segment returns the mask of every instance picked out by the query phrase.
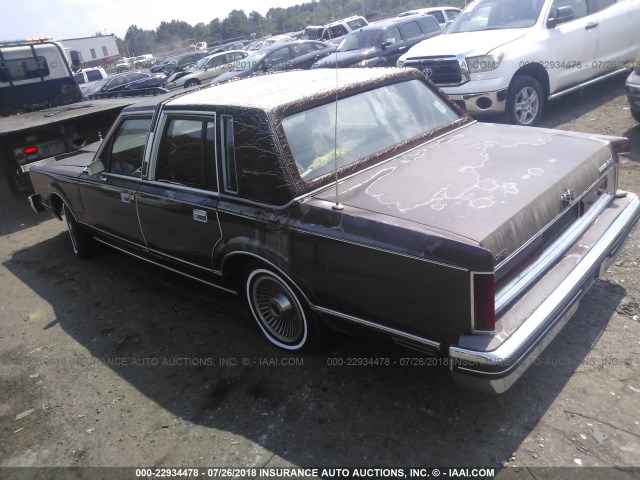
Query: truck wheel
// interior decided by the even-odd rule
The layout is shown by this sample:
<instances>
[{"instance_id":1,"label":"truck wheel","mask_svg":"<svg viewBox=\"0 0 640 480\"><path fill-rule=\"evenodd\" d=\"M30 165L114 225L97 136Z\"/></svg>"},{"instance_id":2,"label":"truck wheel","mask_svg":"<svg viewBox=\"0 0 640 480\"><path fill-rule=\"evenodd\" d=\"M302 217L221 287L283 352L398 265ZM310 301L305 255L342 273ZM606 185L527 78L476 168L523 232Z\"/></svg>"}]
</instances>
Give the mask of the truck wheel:
<instances>
[{"instance_id":1,"label":"truck wheel","mask_svg":"<svg viewBox=\"0 0 640 480\"><path fill-rule=\"evenodd\" d=\"M271 270L254 265L246 277L246 297L252 314L263 334L269 342L278 347L289 351L300 352L306 352L316 348L320 339L320 324L308 307L304 298L285 280Z\"/></svg>"},{"instance_id":2,"label":"truck wheel","mask_svg":"<svg viewBox=\"0 0 640 480\"><path fill-rule=\"evenodd\" d=\"M636 121L640 122L640 110L631 110L631 113L633 117Z\"/></svg>"},{"instance_id":3,"label":"truck wheel","mask_svg":"<svg viewBox=\"0 0 640 480\"><path fill-rule=\"evenodd\" d=\"M516 76L509 88L507 102L507 113L509 122L517 125L532 126L538 123L541 118L545 102L543 90L538 81L533 77L526 75Z\"/></svg>"},{"instance_id":4,"label":"truck wheel","mask_svg":"<svg viewBox=\"0 0 640 480\"><path fill-rule=\"evenodd\" d=\"M89 258L95 255L99 249L99 245L85 228L78 223L72 213L65 204L64 206L64 213L72 246L73 252L76 257L82 259Z\"/></svg>"},{"instance_id":5,"label":"truck wheel","mask_svg":"<svg viewBox=\"0 0 640 480\"><path fill-rule=\"evenodd\" d=\"M189 88L200 85L200 82L197 80L193 79L186 82L185 87L185 88Z\"/></svg>"}]
</instances>

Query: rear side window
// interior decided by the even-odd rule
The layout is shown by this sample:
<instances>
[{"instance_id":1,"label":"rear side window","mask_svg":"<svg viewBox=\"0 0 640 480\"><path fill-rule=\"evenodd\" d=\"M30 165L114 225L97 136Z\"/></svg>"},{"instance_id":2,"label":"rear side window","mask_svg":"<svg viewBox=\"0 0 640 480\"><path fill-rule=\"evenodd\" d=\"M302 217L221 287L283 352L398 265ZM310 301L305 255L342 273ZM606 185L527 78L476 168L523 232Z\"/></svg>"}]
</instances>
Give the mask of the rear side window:
<instances>
[{"instance_id":1,"label":"rear side window","mask_svg":"<svg viewBox=\"0 0 640 480\"><path fill-rule=\"evenodd\" d=\"M435 11L429 12L429 15L431 15L435 17L439 23L445 23L445 20L443 12L439 10Z\"/></svg>"},{"instance_id":2,"label":"rear side window","mask_svg":"<svg viewBox=\"0 0 640 480\"><path fill-rule=\"evenodd\" d=\"M5 59L0 62L0 82L18 81L46 77L50 75L49 67L46 59L41 56L35 57L30 57Z\"/></svg>"},{"instance_id":3,"label":"rear side window","mask_svg":"<svg viewBox=\"0 0 640 480\"><path fill-rule=\"evenodd\" d=\"M293 57L296 58L300 56L315 52L316 50L315 46L312 44L292 44L291 48L293 52Z\"/></svg>"},{"instance_id":4,"label":"rear side window","mask_svg":"<svg viewBox=\"0 0 640 480\"><path fill-rule=\"evenodd\" d=\"M457 10L446 10L446 13L449 21L451 21L455 19L459 14L460 12Z\"/></svg>"},{"instance_id":5,"label":"rear side window","mask_svg":"<svg viewBox=\"0 0 640 480\"><path fill-rule=\"evenodd\" d=\"M350 30L355 30L363 27L368 25L368 23L362 18L356 18L358 19L351 20L347 22L347 25L352 29Z\"/></svg>"},{"instance_id":6,"label":"rear side window","mask_svg":"<svg viewBox=\"0 0 640 480\"><path fill-rule=\"evenodd\" d=\"M215 122L211 119L189 118L172 118L167 122L163 137L161 142L156 170L156 180L180 184L189 187L217 191L217 177L215 167Z\"/></svg>"},{"instance_id":7,"label":"rear side window","mask_svg":"<svg viewBox=\"0 0 640 480\"><path fill-rule=\"evenodd\" d=\"M78 85L84 84L85 83L84 76L82 73L77 73L79 74L74 74L73 77L75 81Z\"/></svg>"},{"instance_id":8,"label":"rear side window","mask_svg":"<svg viewBox=\"0 0 640 480\"><path fill-rule=\"evenodd\" d=\"M419 20L420 26L424 34L431 34L436 33L441 31L440 25L434 17L429 16L425 16Z\"/></svg>"},{"instance_id":9,"label":"rear side window","mask_svg":"<svg viewBox=\"0 0 640 480\"><path fill-rule=\"evenodd\" d=\"M422 34L421 30L416 22L410 22L400 25L400 29L403 39L406 40L417 37L421 36Z\"/></svg>"}]
</instances>

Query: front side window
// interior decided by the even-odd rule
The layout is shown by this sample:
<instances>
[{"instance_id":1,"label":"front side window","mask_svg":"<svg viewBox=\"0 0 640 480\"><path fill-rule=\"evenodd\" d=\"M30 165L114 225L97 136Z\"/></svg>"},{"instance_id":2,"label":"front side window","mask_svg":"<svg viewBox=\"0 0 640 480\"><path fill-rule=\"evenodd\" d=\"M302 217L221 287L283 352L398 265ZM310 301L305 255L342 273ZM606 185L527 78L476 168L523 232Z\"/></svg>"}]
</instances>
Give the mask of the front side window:
<instances>
[{"instance_id":1,"label":"front side window","mask_svg":"<svg viewBox=\"0 0 640 480\"><path fill-rule=\"evenodd\" d=\"M148 135L151 121L151 117L145 117L143 118L135 118L125 119L119 126L100 156L106 170L111 173L135 177L141 177L144 150Z\"/></svg>"},{"instance_id":2,"label":"front side window","mask_svg":"<svg viewBox=\"0 0 640 480\"><path fill-rule=\"evenodd\" d=\"M472 31L507 29L529 28L535 25L540 15L544 1L540 0L477 0L469 4L462 13L458 15L447 31L448 34ZM565 2L575 0L560 0Z\"/></svg>"},{"instance_id":3,"label":"front side window","mask_svg":"<svg viewBox=\"0 0 640 480\"><path fill-rule=\"evenodd\" d=\"M383 45L388 42L391 44L399 43L402 40L399 29L398 30L397 26L386 31L382 39Z\"/></svg>"},{"instance_id":4,"label":"front side window","mask_svg":"<svg viewBox=\"0 0 640 480\"><path fill-rule=\"evenodd\" d=\"M312 180L328 173L334 168L334 163L341 167L448 124L459 118L455 111L422 81L416 79L381 87L339 100L337 108L337 130L336 125L336 106L333 102L285 117L282 123L293 158L302 179Z\"/></svg>"},{"instance_id":5,"label":"front side window","mask_svg":"<svg viewBox=\"0 0 640 480\"><path fill-rule=\"evenodd\" d=\"M195 188L217 191L217 177L215 167L215 123L212 119L189 118L170 118L166 124L158 155L155 180L173 183Z\"/></svg>"},{"instance_id":6,"label":"front side window","mask_svg":"<svg viewBox=\"0 0 640 480\"><path fill-rule=\"evenodd\" d=\"M552 12L554 8L565 7L571 7L574 13L573 19L581 18L587 16L589 12L586 0L555 0L552 5Z\"/></svg>"},{"instance_id":7,"label":"front side window","mask_svg":"<svg viewBox=\"0 0 640 480\"><path fill-rule=\"evenodd\" d=\"M419 20L420 26L424 34L429 34L439 32L441 31L440 25L435 18L429 16L425 16Z\"/></svg>"}]
</instances>

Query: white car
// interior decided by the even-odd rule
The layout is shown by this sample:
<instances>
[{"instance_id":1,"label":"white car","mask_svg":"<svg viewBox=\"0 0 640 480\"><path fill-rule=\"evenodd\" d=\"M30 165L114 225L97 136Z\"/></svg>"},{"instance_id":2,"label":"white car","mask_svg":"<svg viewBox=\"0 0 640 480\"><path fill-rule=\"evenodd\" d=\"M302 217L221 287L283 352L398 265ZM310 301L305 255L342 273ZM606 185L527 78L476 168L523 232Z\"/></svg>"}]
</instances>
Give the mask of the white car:
<instances>
[{"instance_id":1,"label":"white car","mask_svg":"<svg viewBox=\"0 0 640 480\"><path fill-rule=\"evenodd\" d=\"M534 125L540 120L546 102L582 88L587 85L623 72L632 64L640 47L640 0L476 0L467 6L442 35L421 42L399 58L397 67L414 67L423 71L457 103L471 114L478 115L505 112L512 123L523 125Z\"/></svg>"},{"instance_id":2,"label":"white car","mask_svg":"<svg viewBox=\"0 0 640 480\"><path fill-rule=\"evenodd\" d=\"M220 75L233 69L233 63L246 58L250 53L246 51L234 50L232 51L220 52L200 59L194 66L183 72L178 72L172 75L164 86L168 89L173 89L181 87L188 88L208 83Z\"/></svg>"},{"instance_id":3,"label":"white car","mask_svg":"<svg viewBox=\"0 0 640 480\"><path fill-rule=\"evenodd\" d=\"M73 74L74 79L80 88L83 95L87 92L89 88L97 82L105 78L108 76L106 72L103 68L99 67L93 68L87 68Z\"/></svg>"},{"instance_id":4,"label":"white car","mask_svg":"<svg viewBox=\"0 0 640 480\"><path fill-rule=\"evenodd\" d=\"M421 8L403 12L397 15L399 17L417 14L428 14L434 16L442 28L443 32L453 20L460 14L461 10L454 7L431 7L429 8Z\"/></svg>"}]
</instances>

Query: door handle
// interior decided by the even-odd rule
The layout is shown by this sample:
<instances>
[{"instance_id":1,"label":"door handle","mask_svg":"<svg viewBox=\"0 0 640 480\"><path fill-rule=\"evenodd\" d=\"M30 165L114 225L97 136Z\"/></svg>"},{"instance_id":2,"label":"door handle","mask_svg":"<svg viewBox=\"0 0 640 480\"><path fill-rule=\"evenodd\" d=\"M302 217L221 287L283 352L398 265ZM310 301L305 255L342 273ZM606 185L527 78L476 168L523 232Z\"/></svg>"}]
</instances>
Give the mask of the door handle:
<instances>
[{"instance_id":1,"label":"door handle","mask_svg":"<svg viewBox=\"0 0 640 480\"><path fill-rule=\"evenodd\" d=\"M208 216L206 211L197 209L193 209L193 218L194 220L199 222L206 223L208 222Z\"/></svg>"},{"instance_id":2,"label":"door handle","mask_svg":"<svg viewBox=\"0 0 640 480\"><path fill-rule=\"evenodd\" d=\"M121 201L125 203L130 203L132 199L133 201L134 196L132 193L128 192L122 192L120 193L121 199Z\"/></svg>"},{"instance_id":3,"label":"door handle","mask_svg":"<svg viewBox=\"0 0 640 480\"><path fill-rule=\"evenodd\" d=\"M403 46L399 47L399 50L403 50L406 49L406 46Z\"/></svg>"},{"instance_id":4,"label":"door handle","mask_svg":"<svg viewBox=\"0 0 640 480\"><path fill-rule=\"evenodd\" d=\"M590 22L585 26L585 30L590 30L596 28L598 25L598 23L594 22Z\"/></svg>"},{"instance_id":5,"label":"door handle","mask_svg":"<svg viewBox=\"0 0 640 480\"><path fill-rule=\"evenodd\" d=\"M103 175L99 175L98 174L97 179L102 182L106 182L107 181L107 177Z\"/></svg>"}]
</instances>

